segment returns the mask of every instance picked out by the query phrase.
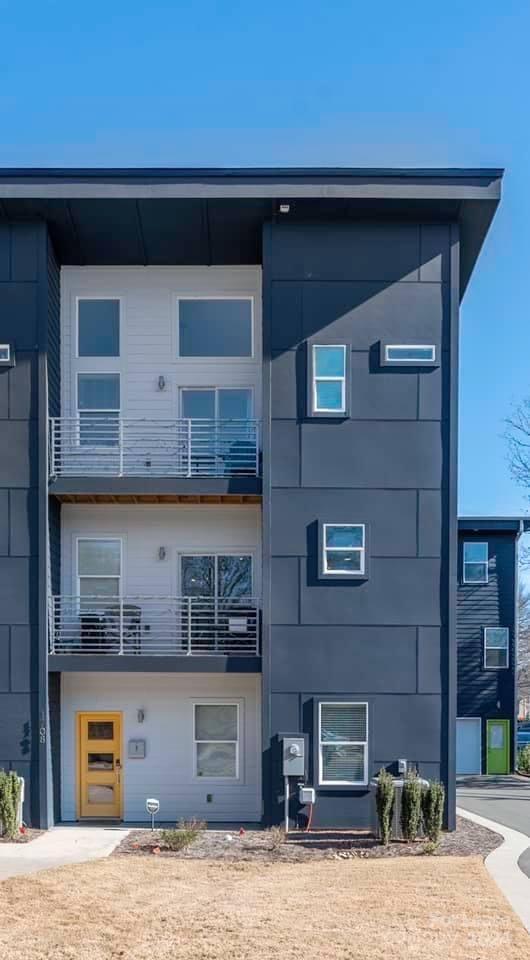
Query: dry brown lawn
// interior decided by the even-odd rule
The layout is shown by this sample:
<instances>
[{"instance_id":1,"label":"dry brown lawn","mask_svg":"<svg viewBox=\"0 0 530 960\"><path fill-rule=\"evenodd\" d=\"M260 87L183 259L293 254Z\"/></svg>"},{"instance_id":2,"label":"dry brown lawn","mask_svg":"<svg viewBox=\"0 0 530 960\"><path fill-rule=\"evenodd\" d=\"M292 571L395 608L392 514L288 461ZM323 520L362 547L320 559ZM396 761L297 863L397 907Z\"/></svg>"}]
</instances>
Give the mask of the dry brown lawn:
<instances>
[{"instance_id":1,"label":"dry brown lawn","mask_svg":"<svg viewBox=\"0 0 530 960\"><path fill-rule=\"evenodd\" d=\"M57 869L0 883L0 956L15 960L108 960L120 957L129 960L273 960L314 960L519 960L530 957L530 938L488 875L480 858L416 858L264 864L166 860L127 856Z\"/></svg>"}]
</instances>

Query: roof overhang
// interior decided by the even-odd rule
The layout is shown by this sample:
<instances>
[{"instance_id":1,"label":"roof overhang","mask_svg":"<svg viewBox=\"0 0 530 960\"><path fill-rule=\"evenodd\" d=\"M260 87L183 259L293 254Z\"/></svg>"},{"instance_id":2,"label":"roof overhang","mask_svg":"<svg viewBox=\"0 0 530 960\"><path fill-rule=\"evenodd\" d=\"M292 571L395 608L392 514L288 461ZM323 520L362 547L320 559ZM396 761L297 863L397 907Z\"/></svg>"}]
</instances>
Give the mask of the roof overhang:
<instances>
[{"instance_id":1,"label":"roof overhang","mask_svg":"<svg viewBox=\"0 0 530 960\"><path fill-rule=\"evenodd\" d=\"M472 532L483 533L487 532L504 533L511 533L517 536L530 530L530 517L462 517L458 519L459 532Z\"/></svg>"},{"instance_id":2,"label":"roof overhang","mask_svg":"<svg viewBox=\"0 0 530 960\"><path fill-rule=\"evenodd\" d=\"M0 170L0 220L43 219L48 223L57 256L62 264L112 265L117 264L260 264L262 223L280 216L279 204L290 204L289 220L369 219L456 222L460 225L460 288L463 295L501 196L502 169L348 169L326 168L302 169L6 169Z\"/></svg>"}]
</instances>

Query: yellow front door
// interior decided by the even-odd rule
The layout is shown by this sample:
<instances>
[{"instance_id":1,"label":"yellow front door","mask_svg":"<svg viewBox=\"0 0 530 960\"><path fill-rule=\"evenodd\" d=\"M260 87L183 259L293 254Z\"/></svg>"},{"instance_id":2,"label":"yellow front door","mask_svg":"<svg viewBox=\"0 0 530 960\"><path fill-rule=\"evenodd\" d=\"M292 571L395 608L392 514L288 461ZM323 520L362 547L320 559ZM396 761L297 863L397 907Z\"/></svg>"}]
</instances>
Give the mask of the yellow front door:
<instances>
[{"instance_id":1,"label":"yellow front door","mask_svg":"<svg viewBox=\"0 0 530 960\"><path fill-rule=\"evenodd\" d=\"M121 818L121 714L110 712L78 713L78 812L80 818Z\"/></svg>"}]
</instances>

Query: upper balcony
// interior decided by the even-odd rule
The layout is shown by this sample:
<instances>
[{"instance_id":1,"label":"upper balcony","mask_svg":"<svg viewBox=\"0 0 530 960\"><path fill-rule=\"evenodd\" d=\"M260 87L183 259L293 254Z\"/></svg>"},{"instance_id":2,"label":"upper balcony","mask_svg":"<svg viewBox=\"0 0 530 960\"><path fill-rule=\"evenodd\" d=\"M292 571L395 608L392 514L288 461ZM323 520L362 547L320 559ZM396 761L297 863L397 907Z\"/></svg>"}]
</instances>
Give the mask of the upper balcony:
<instances>
[{"instance_id":1,"label":"upper balcony","mask_svg":"<svg viewBox=\"0 0 530 960\"><path fill-rule=\"evenodd\" d=\"M127 480L136 483L136 490L144 489L143 481L187 481L181 492L201 491L205 492L260 493L261 460L259 436L259 421L254 419L176 419L172 420L123 418L111 414L102 416L82 415L77 417L49 418L49 470L54 492L69 491L72 483L84 491L87 479L94 479L96 491L120 489L125 482L124 492L128 492ZM167 485L158 492L170 492ZM205 487L200 481L211 481Z\"/></svg>"}]
</instances>

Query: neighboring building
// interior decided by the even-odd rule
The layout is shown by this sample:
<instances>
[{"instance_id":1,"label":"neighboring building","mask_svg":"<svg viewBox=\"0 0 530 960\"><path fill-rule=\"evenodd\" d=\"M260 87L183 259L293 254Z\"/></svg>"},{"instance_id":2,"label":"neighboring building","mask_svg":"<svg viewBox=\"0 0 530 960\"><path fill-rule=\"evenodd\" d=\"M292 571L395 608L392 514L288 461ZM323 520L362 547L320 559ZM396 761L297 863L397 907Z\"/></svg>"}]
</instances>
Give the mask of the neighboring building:
<instances>
[{"instance_id":1,"label":"neighboring building","mask_svg":"<svg viewBox=\"0 0 530 960\"><path fill-rule=\"evenodd\" d=\"M466 518L459 519L458 598L457 624L458 646L457 755L457 774L506 774L514 770L516 755L517 716L517 615L518 593L518 551L519 537L527 528L528 521L521 518Z\"/></svg>"},{"instance_id":2,"label":"neighboring building","mask_svg":"<svg viewBox=\"0 0 530 960\"><path fill-rule=\"evenodd\" d=\"M216 820L279 822L283 815L282 734L301 735L306 745L305 780L317 789L314 825L367 824L371 818L369 780L383 764L395 771L401 758L448 785L447 822L455 823L458 308L499 201L502 172L495 170L61 170L0 171L0 364L0 761L28 778L25 819L38 826L79 817L146 819L145 797L158 797L162 819L195 816Z\"/></svg>"}]
</instances>

